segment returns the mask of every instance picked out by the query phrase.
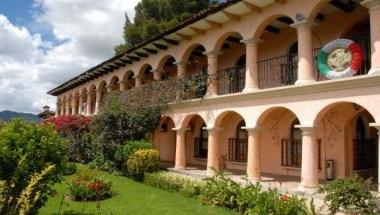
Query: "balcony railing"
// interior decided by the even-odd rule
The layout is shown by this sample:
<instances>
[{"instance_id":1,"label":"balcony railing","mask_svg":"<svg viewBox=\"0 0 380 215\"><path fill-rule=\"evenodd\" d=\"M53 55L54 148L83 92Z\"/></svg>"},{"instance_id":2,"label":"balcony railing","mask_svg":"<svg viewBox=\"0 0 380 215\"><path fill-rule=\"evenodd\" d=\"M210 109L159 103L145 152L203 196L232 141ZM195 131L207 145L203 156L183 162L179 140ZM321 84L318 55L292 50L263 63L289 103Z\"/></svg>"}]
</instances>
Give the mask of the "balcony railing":
<instances>
[{"instance_id":1,"label":"balcony railing","mask_svg":"<svg viewBox=\"0 0 380 215\"><path fill-rule=\"evenodd\" d=\"M241 92L244 89L245 85L245 66L240 66L242 67L234 67L221 70L219 70L217 74L218 92L219 95L224 95L228 94Z\"/></svg>"},{"instance_id":2,"label":"balcony railing","mask_svg":"<svg viewBox=\"0 0 380 215\"><path fill-rule=\"evenodd\" d=\"M230 138L229 140L228 155L228 159L229 161L240 162L247 162L248 146L248 140L246 139L242 139Z\"/></svg>"},{"instance_id":3,"label":"balcony railing","mask_svg":"<svg viewBox=\"0 0 380 215\"><path fill-rule=\"evenodd\" d=\"M354 170L362 170L367 169L376 168L377 159L376 158L377 146L377 141L374 139L354 139L353 142L354 148L353 153L354 151Z\"/></svg>"}]
</instances>

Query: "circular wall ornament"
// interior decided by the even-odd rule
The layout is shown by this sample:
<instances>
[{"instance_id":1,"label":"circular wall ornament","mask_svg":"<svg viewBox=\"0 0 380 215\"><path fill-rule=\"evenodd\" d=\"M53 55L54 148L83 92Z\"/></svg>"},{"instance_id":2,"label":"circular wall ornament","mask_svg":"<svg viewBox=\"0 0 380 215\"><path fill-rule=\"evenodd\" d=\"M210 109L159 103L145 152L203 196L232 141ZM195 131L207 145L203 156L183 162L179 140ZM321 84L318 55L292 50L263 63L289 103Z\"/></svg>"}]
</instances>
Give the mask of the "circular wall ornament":
<instances>
[{"instance_id":1,"label":"circular wall ornament","mask_svg":"<svg viewBox=\"0 0 380 215\"><path fill-rule=\"evenodd\" d=\"M353 76L357 74L360 69L362 65L363 59L363 52L361 48L358 44L351 40L345 39L337 39L326 44L320 51L318 55L318 60L317 60L319 71L324 76L329 79L335 79Z\"/></svg>"}]
</instances>

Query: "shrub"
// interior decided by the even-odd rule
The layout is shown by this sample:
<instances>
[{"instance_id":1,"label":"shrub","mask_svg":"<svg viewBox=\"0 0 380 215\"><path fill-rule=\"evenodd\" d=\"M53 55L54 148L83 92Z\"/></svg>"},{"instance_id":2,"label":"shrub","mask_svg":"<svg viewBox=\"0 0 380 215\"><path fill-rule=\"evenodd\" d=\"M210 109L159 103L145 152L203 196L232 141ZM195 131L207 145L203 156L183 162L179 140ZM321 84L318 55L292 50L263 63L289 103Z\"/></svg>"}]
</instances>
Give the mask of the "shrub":
<instances>
[{"instance_id":1,"label":"shrub","mask_svg":"<svg viewBox=\"0 0 380 215\"><path fill-rule=\"evenodd\" d=\"M77 166L73 163L66 163L63 167L63 175L71 175L75 174L77 170Z\"/></svg>"},{"instance_id":2,"label":"shrub","mask_svg":"<svg viewBox=\"0 0 380 215\"><path fill-rule=\"evenodd\" d=\"M89 162L92 157L92 146L93 136L89 129L89 125L91 122L91 118L84 116L61 116L57 117L52 117L48 119L43 121L43 124L51 124L61 136L65 138L69 141L68 150L68 156L70 161L79 162Z\"/></svg>"},{"instance_id":3,"label":"shrub","mask_svg":"<svg viewBox=\"0 0 380 215\"><path fill-rule=\"evenodd\" d=\"M158 172L152 173L145 173L144 179L144 183L157 188L162 189L166 191L173 192L178 192L187 197L195 197L199 195L203 185L203 183L198 181L183 177L170 173L162 171Z\"/></svg>"},{"instance_id":4,"label":"shrub","mask_svg":"<svg viewBox=\"0 0 380 215\"><path fill-rule=\"evenodd\" d=\"M321 193L326 193L325 202L331 214L335 214L341 210L348 213L363 214L380 214L380 211L375 202L372 195L369 190L369 184L365 180L355 175L349 177L337 179L321 187L319 191Z\"/></svg>"},{"instance_id":5,"label":"shrub","mask_svg":"<svg viewBox=\"0 0 380 215\"><path fill-rule=\"evenodd\" d=\"M157 150L147 149L149 150L139 150L133 153L129 158L127 162L127 166L128 174L137 178L138 179L142 179L144 173L154 172L159 170L159 163L160 159L159 154Z\"/></svg>"},{"instance_id":6,"label":"shrub","mask_svg":"<svg viewBox=\"0 0 380 215\"><path fill-rule=\"evenodd\" d=\"M97 176L95 171L88 170L84 170L80 175L76 177L68 184L69 192L72 198L77 201L94 201L94 200L98 201L106 199L112 196L112 190L111 192L112 183L104 180Z\"/></svg>"},{"instance_id":7,"label":"shrub","mask_svg":"<svg viewBox=\"0 0 380 215\"><path fill-rule=\"evenodd\" d=\"M234 210L242 214L255 214L290 215L304 215L315 214L313 204L307 205L305 199L301 199L293 196L282 195L275 190L271 189L268 191L262 191L260 184L253 184L246 178L246 186L243 187L226 176L223 172L219 172L212 177L205 179L206 183L202 188L199 198L201 203L211 205L229 208Z\"/></svg>"},{"instance_id":8,"label":"shrub","mask_svg":"<svg viewBox=\"0 0 380 215\"><path fill-rule=\"evenodd\" d=\"M18 214L22 213L29 214L36 214L38 210L46 201L52 190L51 185L61 180L61 175L65 161L66 151L66 147L63 140L54 130L51 126L42 126L32 123L28 123L21 119L17 119L9 123L0 130L0 180L4 182L4 189L2 193L3 200L0 206L0 214Z\"/></svg>"}]
</instances>

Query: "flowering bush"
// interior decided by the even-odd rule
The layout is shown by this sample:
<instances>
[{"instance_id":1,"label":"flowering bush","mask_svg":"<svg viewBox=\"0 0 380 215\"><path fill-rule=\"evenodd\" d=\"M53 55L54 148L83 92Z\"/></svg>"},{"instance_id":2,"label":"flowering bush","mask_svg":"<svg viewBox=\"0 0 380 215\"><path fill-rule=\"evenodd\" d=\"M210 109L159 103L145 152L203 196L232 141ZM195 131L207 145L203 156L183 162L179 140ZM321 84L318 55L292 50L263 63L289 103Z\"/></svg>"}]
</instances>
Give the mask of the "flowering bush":
<instances>
[{"instance_id":1,"label":"flowering bush","mask_svg":"<svg viewBox=\"0 0 380 215\"><path fill-rule=\"evenodd\" d=\"M92 143L93 137L92 133L90 131L89 126L91 122L91 118L84 116L61 116L57 117L53 117L43 121L43 124L49 124L53 126L58 133L69 141L68 152L68 156L70 161L79 162L89 162L92 158L92 154L93 147Z\"/></svg>"},{"instance_id":2,"label":"flowering bush","mask_svg":"<svg viewBox=\"0 0 380 215\"><path fill-rule=\"evenodd\" d=\"M159 165L160 159L159 154L157 150L150 149L147 149L143 150L139 150L134 153L131 155L126 163L128 174L134 177L139 180L143 179L144 173L149 173L154 172L159 170Z\"/></svg>"},{"instance_id":3,"label":"flowering bush","mask_svg":"<svg viewBox=\"0 0 380 215\"><path fill-rule=\"evenodd\" d=\"M106 199L112 197L112 190L111 192L112 183L104 180L96 176L95 171L85 170L82 174L73 179L68 185L70 194L73 199L77 201L94 201L94 200L98 201Z\"/></svg>"}]
</instances>

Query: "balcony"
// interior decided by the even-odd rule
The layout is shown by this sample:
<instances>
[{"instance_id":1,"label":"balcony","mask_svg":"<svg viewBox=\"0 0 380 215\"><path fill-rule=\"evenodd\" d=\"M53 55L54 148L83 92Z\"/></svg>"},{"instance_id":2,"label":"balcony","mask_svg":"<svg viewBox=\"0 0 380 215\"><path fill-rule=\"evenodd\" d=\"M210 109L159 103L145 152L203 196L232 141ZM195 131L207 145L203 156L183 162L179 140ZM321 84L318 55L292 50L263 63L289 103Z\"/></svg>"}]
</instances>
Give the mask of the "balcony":
<instances>
[{"instance_id":1,"label":"balcony","mask_svg":"<svg viewBox=\"0 0 380 215\"><path fill-rule=\"evenodd\" d=\"M223 70L219 70L216 77L218 84L218 91L219 95L223 95L241 92L244 89L245 85L245 76L246 68L241 66L242 67L236 67L228 68Z\"/></svg>"}]
</instances>

